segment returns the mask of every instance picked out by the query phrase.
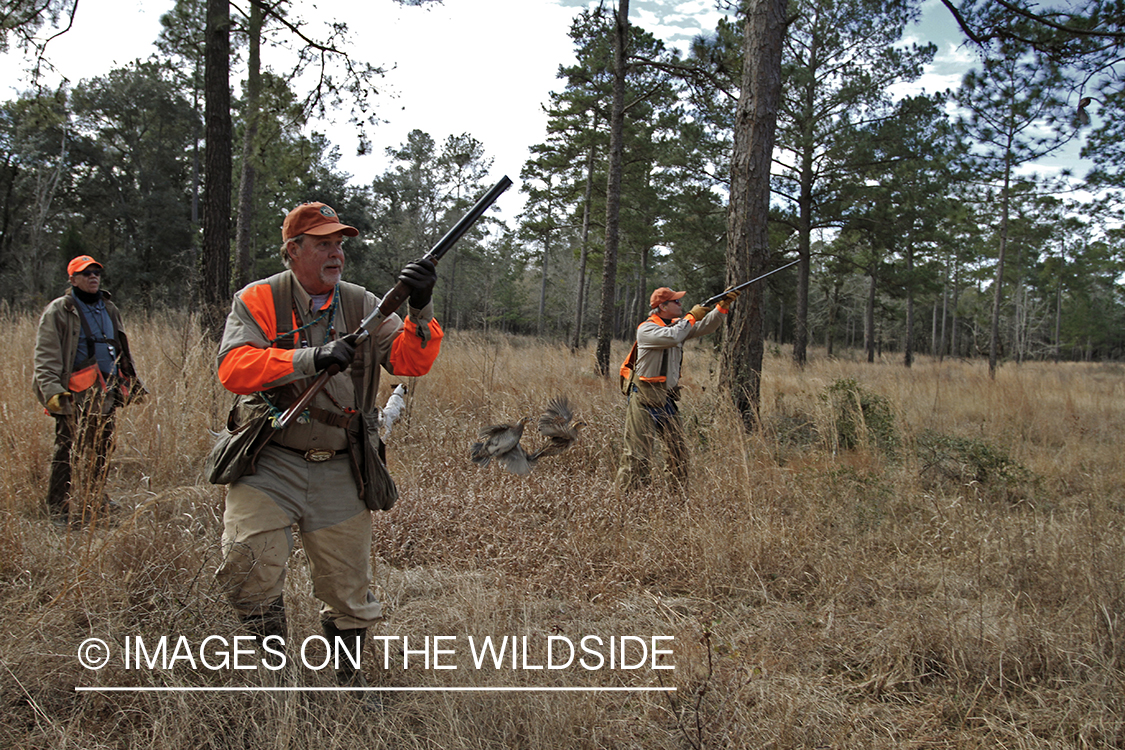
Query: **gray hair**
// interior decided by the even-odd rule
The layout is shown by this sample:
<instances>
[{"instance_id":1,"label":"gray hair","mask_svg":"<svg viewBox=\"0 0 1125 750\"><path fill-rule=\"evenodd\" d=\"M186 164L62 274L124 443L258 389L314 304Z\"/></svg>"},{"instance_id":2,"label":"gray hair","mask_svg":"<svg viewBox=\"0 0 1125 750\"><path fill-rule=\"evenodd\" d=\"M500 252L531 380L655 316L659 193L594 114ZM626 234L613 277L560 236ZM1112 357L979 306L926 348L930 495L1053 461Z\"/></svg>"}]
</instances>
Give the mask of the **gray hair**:
<instances>
[{"instance_id":1,"label":"gray hair","mask_svg":"<svg viewBox=\"0 0 1125 750\"><path fill-rule=\"evenodd\" d=\"M284 241L280 247L279 253L282 263L287 270L291 267L291 259L287 250L288 244L291 242L297 242L300 246L306 236L305 234L295 236Z\"/></svg>"}]
</instances>

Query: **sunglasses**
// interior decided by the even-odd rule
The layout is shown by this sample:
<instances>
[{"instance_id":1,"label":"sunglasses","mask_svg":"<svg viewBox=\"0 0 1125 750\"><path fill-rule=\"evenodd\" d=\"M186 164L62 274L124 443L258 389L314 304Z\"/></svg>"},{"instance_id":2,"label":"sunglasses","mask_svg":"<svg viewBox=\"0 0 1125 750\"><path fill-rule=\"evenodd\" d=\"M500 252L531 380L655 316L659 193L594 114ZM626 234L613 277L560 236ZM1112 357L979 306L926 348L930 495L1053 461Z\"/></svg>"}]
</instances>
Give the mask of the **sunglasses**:
<instances>
[{"instance_id":1,"label":"sunglasses","mask_svg":"<svg viewBox=\"0 0 1125 750\"><path fill-rule=\"evenodd\" d=\"M98 268L88 268L79 272L81 275L89 277L90 276L102 276L102 269Z\"/></svg>"}]
</instances>

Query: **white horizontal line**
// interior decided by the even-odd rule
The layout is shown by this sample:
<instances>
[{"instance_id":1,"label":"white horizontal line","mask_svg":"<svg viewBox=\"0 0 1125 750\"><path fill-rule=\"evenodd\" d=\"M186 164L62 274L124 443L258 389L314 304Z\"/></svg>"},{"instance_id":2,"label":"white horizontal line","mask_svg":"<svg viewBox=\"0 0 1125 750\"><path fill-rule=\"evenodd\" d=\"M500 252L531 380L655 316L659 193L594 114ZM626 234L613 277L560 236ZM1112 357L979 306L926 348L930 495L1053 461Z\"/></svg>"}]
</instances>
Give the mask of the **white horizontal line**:
<instances>
[{"instance_id":1,"label":"white horizontal line","mask_svg":"<svg viewBox=\"0 0 1125 750\"><path fill-rule=\"evenodd\" d=\"M492 687L371 687L363 688L341 687L275 687L255 686L233 687L117 687L113 686L93 687L75 686L75 692L267 692L674 692L678 689L674 687L532 687L514 686Z\"/></svg>"}]
</instances>

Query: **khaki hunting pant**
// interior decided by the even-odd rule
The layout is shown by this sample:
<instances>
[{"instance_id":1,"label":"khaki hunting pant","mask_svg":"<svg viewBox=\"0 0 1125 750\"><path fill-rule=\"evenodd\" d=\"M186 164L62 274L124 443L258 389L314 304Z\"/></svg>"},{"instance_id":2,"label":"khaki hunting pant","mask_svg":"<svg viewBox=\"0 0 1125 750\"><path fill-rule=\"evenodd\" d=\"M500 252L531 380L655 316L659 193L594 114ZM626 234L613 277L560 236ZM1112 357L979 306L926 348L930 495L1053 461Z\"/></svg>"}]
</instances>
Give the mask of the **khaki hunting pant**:
<instances>
[{"instance_id":1,"label":"khaki hunting pant","mask_svg":"<svg viewBox=\"0 0 1125 750\"><path fill-rule=\"evenodd\" d=\"M370 590L372 577L370 513L359 498L346 453L321 463L307 462L300 455L269 445L261 452L256 473L231 484L227 491L222 545L224 558L216 576L240 617L259 615L282 596L289 557L294 545L292 526L297 524L312 580L314 595L322 602L321 619L343 630L369 627L384 617L382 607Z\"/></svg>"},{"instance_id":2,"label":"khaki hunting pant","mask_svg":"<svg viewBox=\"0 0 1125 750\"><path fill-rule=\"evenodd\" d=\"M663 440L665 453L665 473L676 488L682 491L686 486L688 475L687 454L682 425L675 400L668 398L662 407L650 407L642 404L642 399L635 390L629 397L626 414L623 455L616 478L616 487L621 490L632 490L648 482L653 460L653 448L657 438Z\"/></svg>"}]
</instances>

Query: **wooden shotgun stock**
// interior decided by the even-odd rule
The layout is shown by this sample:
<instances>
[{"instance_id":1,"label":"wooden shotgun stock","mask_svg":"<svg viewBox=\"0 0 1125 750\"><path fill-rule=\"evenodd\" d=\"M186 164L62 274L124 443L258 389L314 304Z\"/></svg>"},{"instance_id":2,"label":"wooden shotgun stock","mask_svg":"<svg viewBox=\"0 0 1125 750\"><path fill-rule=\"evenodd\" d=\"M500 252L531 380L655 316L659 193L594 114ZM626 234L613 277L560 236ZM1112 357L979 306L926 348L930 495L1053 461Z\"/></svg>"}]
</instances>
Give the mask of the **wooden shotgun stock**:
<instances>
[{"instance_id":1,"label":"wooden shotgun stock","mask_svg":"<svg viewBox=\"0 0 1125 750\"><path fill-rule=\"evenodd\" d=\"M453 226L423 258L432 261L435 265L513 182L505 175ZM380 305L362 321L358 329L352 333L356 338L355 345L359 347L369 336L371 330L375 329L410 297L411 288L399 280L392 289L384 296ZM339 367L332 365L321 373L277 421L277 429L283 428L306 409L313 399L325 386L330 378L339 373Z\"/></svg>"}]
</instances>

